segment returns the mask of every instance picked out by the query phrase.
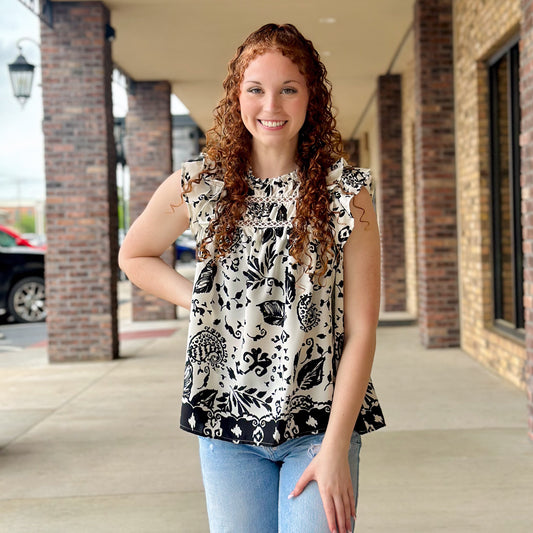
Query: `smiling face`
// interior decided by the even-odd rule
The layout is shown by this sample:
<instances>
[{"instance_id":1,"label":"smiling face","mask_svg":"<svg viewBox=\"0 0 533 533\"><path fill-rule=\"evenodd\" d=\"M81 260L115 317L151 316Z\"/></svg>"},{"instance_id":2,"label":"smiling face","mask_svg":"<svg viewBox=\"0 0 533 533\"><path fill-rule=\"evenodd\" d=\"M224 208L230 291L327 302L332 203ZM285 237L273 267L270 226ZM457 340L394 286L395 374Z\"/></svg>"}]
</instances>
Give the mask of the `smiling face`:
<instances>
[{"instance_id":1,"label":"smiling face","mask_svg":"<svg viewBox=\"0 0 533 533\"><path fill-rule=\"evenodd\" d=\"M246 128L253 137L253 146L256 150L261 148L291 150L296 153L298 142L298 134L305 121L309 96L306 80L295 63L278 51L268 51L252 60L244 72L240 90L239 100L242 120Z\"/></svg>"}]
</instances>

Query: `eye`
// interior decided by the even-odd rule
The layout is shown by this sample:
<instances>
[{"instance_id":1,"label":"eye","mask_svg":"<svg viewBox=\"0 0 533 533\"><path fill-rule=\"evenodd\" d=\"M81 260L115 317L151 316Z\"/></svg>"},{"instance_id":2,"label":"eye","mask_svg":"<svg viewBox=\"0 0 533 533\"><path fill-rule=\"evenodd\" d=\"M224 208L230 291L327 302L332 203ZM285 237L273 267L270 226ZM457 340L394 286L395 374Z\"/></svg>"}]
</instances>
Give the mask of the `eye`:
<instances>
[{"instance_id":1,"label":"eye","mask_svg":"<svg viewBox=\"0 0 533 533\"><path fill-rule=\"evenodd\" d=\"M247 92L251 94L261 94L262 92L261 88L257 87L251 87L247 89Z\"/></svg>"},{"instance_id":2,"label":"eye","mask_svg":"<svg viewBox=\"0 0 533 533\"><path fill-rule=\"evenodd\" d=\"M282 94L296 94L297 92L298 91L294 88L290 87L286 87L282 89Z\"/></svg>"}]
</instances>

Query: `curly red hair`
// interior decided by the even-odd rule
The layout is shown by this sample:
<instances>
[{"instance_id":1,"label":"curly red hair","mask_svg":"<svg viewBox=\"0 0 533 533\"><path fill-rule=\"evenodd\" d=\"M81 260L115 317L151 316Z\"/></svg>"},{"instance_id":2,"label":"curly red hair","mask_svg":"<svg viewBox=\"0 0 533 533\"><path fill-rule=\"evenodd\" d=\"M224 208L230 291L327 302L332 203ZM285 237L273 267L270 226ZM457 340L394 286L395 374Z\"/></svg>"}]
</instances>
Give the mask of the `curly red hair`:
<instances>
[{"instance_id":1,"label":"curly red hair","mask_svg":"<svg viewBox=\"0 0 533 533\"><path fill-rule=\"evenodd\" d=\"M245 177L250 167L252 136L244 126L240 113L239 95L244 72L253 59L268 51L278 51L293 61L307 81L309 97L306 119L299 133L296 161L300 180L300 191L290 236L290 253L306 270L312 277L320 278L326 271L329 261L335 256L333 235L330 223L330 200L326 184L326 178L332 164L345 154L332 110L331 87L325 67L311 41L306 39L292 24L267 24L251 34L237 50L236 54L229 64L227 76L223 83L225 94L214 111L214 125L207 133L207 143L204 151L209 161L214 162L212 168L206 169L206 173L223 176L225 192L217 204L217 215L208 228L206 238L199 248L199 255L204 258L210 255L206 247L209 242L214 242L215 258L226 255L232 246L238 223L245 211L248 186ZM313 243L319 243L318 261L313 265L307 248Z\"/></svg>"}]
</instances>

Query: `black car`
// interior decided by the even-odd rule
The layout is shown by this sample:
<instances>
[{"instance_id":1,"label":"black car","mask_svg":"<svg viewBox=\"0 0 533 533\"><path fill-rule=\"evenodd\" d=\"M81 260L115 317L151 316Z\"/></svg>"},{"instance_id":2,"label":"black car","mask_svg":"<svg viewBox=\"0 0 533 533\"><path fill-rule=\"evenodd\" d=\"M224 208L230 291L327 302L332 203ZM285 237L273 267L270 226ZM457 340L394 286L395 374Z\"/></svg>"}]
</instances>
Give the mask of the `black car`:
<instances>
[{"instance_id":1,"label":"black car","mask_svg":"<svg viewBox=\"0 0 533 533\"><path fill-rule=\"evenodd\" d=\"M10 314L16 322L36 322L43 321L46 317L45 289L44 278L44 251L26 247L0 247L0 315Z\"/></svg>"}]
</instances>

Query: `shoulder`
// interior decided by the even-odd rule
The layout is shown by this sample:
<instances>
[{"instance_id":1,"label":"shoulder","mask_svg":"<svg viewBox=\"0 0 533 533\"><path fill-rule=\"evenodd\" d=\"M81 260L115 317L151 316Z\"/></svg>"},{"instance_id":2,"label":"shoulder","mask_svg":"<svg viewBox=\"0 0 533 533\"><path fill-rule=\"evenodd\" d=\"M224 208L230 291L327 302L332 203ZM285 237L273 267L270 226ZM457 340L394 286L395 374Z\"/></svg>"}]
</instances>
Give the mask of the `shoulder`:
<instances>
[{"instance_id":1,"label":"shoulder","mask_svg":"<svg viewBox=\"0 0 533 533\"><path fill-rule=\"evenodd\" d=\"M161 212L168 213L169 211L174 212L175 208L183 204L182 195L181 174L182 174L181 170L177 170L167 177L158 187L151 198L147 206L147 211L153 210L157 212Z\"/></svg>"},{"instance_id":2,"label":"shoulder","mask_svg":"<svg viewBox=\"0 0 533 533\"><path fill-rule=\"evenodd\" d=\"M371 188L372 181L370 169L355 167L347 164L344 159L340 159L332 166L327 178L327 185L330 196L330 206L336 231L336 240L342 246L346 243L355 226L361 226L360 222L369 222L365 217L365 212L369 218L374 211L372 203Z\"/></svg>"},{"instance_id":3,"label":"shoulder","mask_svg":"<svg viewBox=\"0 0 533 533\"><path fill-rule=\"evenodd\" d=\"M200 155L199 157L192 159L182 163L181 170L181 178L184 183L188 183L190 180L198 178L204 170L206 165L206 161L204 156Z\"/></svg>"},{"instance_id":4,"label":"shoulder","mask_svg":"<svg viewBox=\"0 0 533 533\"><path fill-rule=\"evenodd\" d=\"M342 194L356 195L360 192L362 188L366 188L371 194L372 178L370 169L357 167L350 165L342 158L335 162L331 167L327 177L328 188L332 190L337 190Z\"/></svg>"},{"instance_id":5,"label":"shoulder","mask_svg":"<svg viewBox=\"0 0 533 533\"><path fill-rule=\"evenodd\" d=\"M181 168L181 185L186 199L197 197L201 195L218 196L223 188L223 181L220 176L220 172L217 167L218 166L202 154L200 157L184 162Z\"/></svg>"}]
</instances>

